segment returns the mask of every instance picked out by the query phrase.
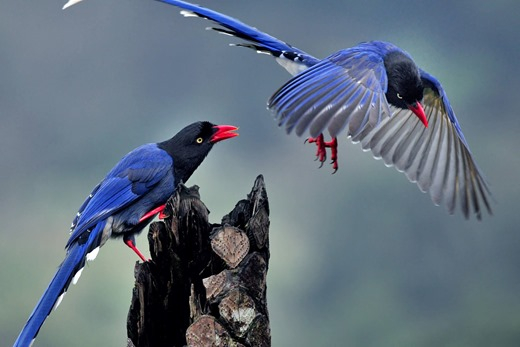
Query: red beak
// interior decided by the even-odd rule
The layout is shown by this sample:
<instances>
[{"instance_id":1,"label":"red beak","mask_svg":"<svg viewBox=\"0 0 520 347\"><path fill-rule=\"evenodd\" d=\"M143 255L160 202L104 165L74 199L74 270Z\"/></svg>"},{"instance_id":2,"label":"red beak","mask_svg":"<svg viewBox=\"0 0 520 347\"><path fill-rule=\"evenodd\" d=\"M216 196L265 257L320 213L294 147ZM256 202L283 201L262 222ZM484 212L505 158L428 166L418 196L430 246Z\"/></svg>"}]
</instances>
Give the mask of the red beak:
<instances>
[{"instance_id":1,"label":"red beak","mask_svg":"<svg viewBox=\"0 0 520 347\"><path fill-rule=\"evenodd\" d=\"M408 105L408 107L420 120L424 125L426 127L428 127L428 121L423 109L422 105L417 101L417 102Z\"/></svg>"},{"instance_id":2,"label":"red beak","mask_svg":"<svg viewBox=\"0 0 520 347\"><path fill-rule=\"evenodd\" d=\"M238 133L232 132L238 130L238 127L227 125L217 125L212 128L217 130L215 132L213 135L210 140L210 142L214 143L227 139L235 137L239 135Z\"/></svg>"}]
</instances>

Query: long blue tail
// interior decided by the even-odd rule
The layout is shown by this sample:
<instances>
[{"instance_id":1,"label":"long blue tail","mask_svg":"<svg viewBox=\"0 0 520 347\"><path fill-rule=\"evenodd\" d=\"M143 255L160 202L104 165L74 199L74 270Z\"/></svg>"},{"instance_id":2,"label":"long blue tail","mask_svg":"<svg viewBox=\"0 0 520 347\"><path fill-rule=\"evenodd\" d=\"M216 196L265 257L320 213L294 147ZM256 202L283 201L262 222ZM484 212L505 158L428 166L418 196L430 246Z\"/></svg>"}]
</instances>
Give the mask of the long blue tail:
<instances>
[{"instance_id":1,"label":"long blue tail","mask_svg":"<svg viewBox=\"0 0 520 347\"><path fill-rule=\"evenodd\" d=\"M238 20L210 9L198 6L184 1L176 0L156 0L185 9L180 13L186 16L195 16L211 20L225 28L211 28L215 31L240 38L252 43L250 44L238 44L238 46L242 46L254 49L261 53L265 53L270 54L277 58L283 59L302 66L297 69L301 71L317 63L319 60L299 49L291 46L291 45L265 33ZM280 62L280 63L294 75L294 72Z\"/></svg>"},{"instance_id":2,"label":"long blue tail","mask_svg":"<svg viewBox=\"0 0 520 347\"><path fill-rule=\"evenodd\" d=\"M85 234L85 239L78 239L78 241L70 245L67 251L67 255L54 276L49 285L37 304L15 342L13 347L26 347L30 346L35 338L44 322L53 309L59 305L68 288L71 283L75 284L79 278L85 264L86 260L93 260L99 249L99 236L104 227L105 223L99 223L91 232Z\"/></svg>"}]
</instances>

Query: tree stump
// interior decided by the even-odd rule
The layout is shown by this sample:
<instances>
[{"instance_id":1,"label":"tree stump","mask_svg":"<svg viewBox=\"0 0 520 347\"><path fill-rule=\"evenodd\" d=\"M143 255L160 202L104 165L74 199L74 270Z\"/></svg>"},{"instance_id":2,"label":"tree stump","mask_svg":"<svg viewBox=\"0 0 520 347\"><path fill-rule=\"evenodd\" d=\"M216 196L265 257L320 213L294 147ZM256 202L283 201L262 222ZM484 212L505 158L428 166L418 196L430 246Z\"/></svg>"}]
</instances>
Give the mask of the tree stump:
<instances>
[{"instance_id":1,"label":"tree stump","mask_svg":"<svg viewBox=\"0 0 520 347\"><path fill-rule=\"evenodd\" d=\"M180 185L168 202L164 212L167 216L164 220L150 224L148 236L151 260L144 263L137 263L135 267L135 285L127 322L128 346L146 347L201 346L270 346L270 331L266 297L266 279L269 257L269 206L263 178L260 174L256 179L251 192L246 199L239 201L231 212L222 218L221 224L209 224L208 219L209 211L200 199L197 185L190 188Z\"/></svg>"}]
</instances>

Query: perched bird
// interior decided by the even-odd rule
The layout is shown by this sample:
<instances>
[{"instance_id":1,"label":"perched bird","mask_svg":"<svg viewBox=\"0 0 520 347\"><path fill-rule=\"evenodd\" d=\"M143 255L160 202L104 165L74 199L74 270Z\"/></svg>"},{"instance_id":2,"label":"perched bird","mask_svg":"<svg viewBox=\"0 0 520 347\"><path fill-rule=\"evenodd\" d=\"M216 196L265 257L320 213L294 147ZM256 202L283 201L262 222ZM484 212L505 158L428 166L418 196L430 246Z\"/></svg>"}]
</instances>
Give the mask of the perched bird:
<instances>
[{"instance_id":1,"label":"perched bird","mask_svg":"<svg viewBox=\"0 0 520 347\"><path fill-rule=\"evenodd\" d=\"M224 14L179 0L156 0L181 8L184 16L198 16L215 22L222 27L210 28L216 31L248 41L236 45L254 49L258 52L271 55L294 77L275 92L268 102L268 107L288 133L294 130L299 136L308 131L311 137L308 141L318 144L317 157L323 163L326 158L326 148L331 147L333 170L337 170L337 137L343 130L354 143L360 142L363 150L370 150L376 159L382 159L387 166L394 166L402 172L424 192L428 192L436 205L445 204L449 213L453 214L458 203L467 219L472 213L480 220L484 209L493 214L490 205L491 193L484 177L475 163L445 91L437 79L417 66L409 54L391 43L375 41L361 43L356 46L338 51L323 59L315 58L307 53ZM326 129L333 140L326 143L322 134Z\"/></svg>"},{"instance_id":2,"label":"perched bird","mask_svg":"<svg viewBox=\"0 0 520 347\"><path fill-rule=\"evenodd\" d=\"M94 189L80 208L71 226L71 234L66 246L66 255L49 285L37 304L14 344L15 347L29 347L51 310L59 305L70 284L76 284L83 270L86 261L94 260L100 248L110 238L122 237L125 243L135 251L145 261L144 256L135 248L134 238L155 216L163 210L167 200L172 194L179 183L187 181L217 142L237 136L236 127L225 125L214 125L208 122L196 122L184 128L170 139L160 143L146 144L135 149L126 155L121 160Z\"/></svg>"}]
</instances>

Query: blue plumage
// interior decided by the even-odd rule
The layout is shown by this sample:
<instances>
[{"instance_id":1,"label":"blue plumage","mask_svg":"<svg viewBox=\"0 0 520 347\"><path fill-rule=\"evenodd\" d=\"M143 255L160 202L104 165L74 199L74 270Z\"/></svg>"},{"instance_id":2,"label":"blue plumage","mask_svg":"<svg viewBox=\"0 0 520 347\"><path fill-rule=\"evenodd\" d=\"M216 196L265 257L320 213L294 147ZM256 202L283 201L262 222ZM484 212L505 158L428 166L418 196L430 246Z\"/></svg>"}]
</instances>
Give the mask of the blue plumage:
<instances>
[{"instance_id":1,"label":"blue plumage","mask_svg":"<svg viewBox=\"0 0 520 347\"><path fill-rule=\"evenodd\" d=\"M59 305L67 289L71 282L75 284L80 275L75 278L75 274L80 274L84 266L89 247L92 244L98 243L98 235L103 230L105 223L101 222L96 225L89 237L83 239L79 242L75 242L67 248L67 254L64 260L42 296L35 307L24 327L14 344L15 347L23 347L30 346L50 312Z\"/></svg>"},{"instance_id":2,"label":"blue plumage","mask_svg":"<svg viewBox=\"0 0 520 347\"><path fill-rule=\"evenodd\" d=\"M156 144L146 144L134 150L127 155L110 171L102 182L96 188L92 197L87 199L88 203L78 217L68 242L67 247L76 240L79 236L98 222L105 219L109 216L114 216L113 223L121 229L114 229L112 233L124 233L123 223L132 226L137 224L142 215L156 207L158 201L165 201L171 194L176 184L173 174L173 159L167 152L158 148Z\"/></svg>"},{"instance_id":3,"label":"blue plumage","mask_svg":"<svg viewBox=\"0 0 520 347\"><path fill-rule=\"evenodd\" d=\"M18 347L29 346L52 309L58 306L71 283L76 284L86 262L94 259L102 245L110 238L123 237L126 243L142 257L133 244L134 236L142 230L164 206L168 198L172 195L177 184L185 182L202 162L216 142L236 136L234 132L237 128L232 126L216 126L208 122L197 122L186 127L169 140L159 143L147 144L137 148L126 155L121 160L94 189L81 206L71 226L71 234L66 246L66 256L48 287L31 314L14 345Z\"/></svg>"},{"instance_id":4,"label":"blue plumage","mask_svg":"<svg viewBox=\"0 0 520 347\"><path fill-rule=\"evenodd\" d=\"M212 30L249 41L236 45L254 49L258 52L272 55L278 63L294 76L269 99L268 106L281 126L288 132L294 131L298 135L308 132L312 137L309 142L317 142L319 159L323 162L326 157L325 147L331 147L333 166L337 170L336 151L336 136L344 131L353 142L360 143L364 150L370 150L376 159L381 159L389 166L394 166L401 171L424 192L428 192L435 204L445 204L450 215L458 204L467 219L472 213L480 220L483 209L492 214L490 204L491 194L487 183L473 158L443 87L437 79L417 66L409 54L391 43L378 41L365 42L353 47L341 50L323 59L318 59L301 50L230 17L209 9L178 0L157 0L183 9L180 13L187 17L196 16L211 20L221 26ZM330 142L324 142L322 134L326 130L334 139Z\"/></svg>"}]
</instances>

